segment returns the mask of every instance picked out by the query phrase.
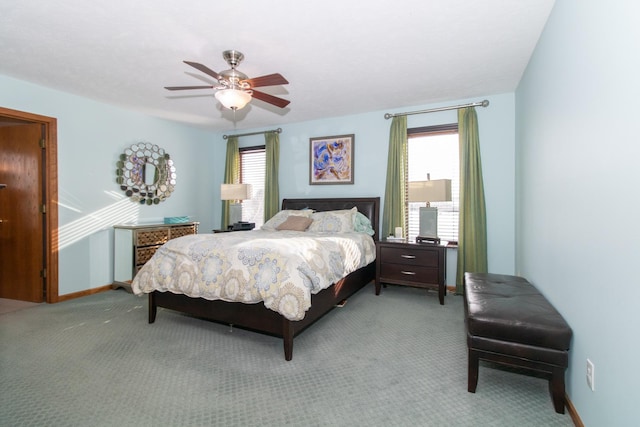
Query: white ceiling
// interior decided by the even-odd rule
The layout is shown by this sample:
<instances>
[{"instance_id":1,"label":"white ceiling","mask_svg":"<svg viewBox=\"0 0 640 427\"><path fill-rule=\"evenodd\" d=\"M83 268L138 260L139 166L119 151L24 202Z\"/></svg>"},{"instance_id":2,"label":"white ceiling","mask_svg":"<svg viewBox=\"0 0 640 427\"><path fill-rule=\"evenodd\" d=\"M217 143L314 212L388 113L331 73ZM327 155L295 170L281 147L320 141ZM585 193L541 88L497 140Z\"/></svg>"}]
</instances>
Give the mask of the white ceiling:
<instances>
[{"instance_id":1,"label":"white ceiling","mask_svg":"<svg viewBox=\"0 0 640 427\"><path fill-rule=\"evenodd\" d=\"M168 119L222 131L262 127L374 111L387 110L515 91L553 5L554 0L362 0L237 0L224 2L212 0L171 1L167 0L1 0L0 5L0 74ZM218 72L228 68L221 52L232 48L246 55L238 69L251 77L280 72L291 84L262 88L266 92L292 101L284 110L256 100L234 114L218 105L213 89L173 92L165 90L164 86L215 84L212 78L181 62L187 60L201 63Z\"/></svg>"}]
</instances>

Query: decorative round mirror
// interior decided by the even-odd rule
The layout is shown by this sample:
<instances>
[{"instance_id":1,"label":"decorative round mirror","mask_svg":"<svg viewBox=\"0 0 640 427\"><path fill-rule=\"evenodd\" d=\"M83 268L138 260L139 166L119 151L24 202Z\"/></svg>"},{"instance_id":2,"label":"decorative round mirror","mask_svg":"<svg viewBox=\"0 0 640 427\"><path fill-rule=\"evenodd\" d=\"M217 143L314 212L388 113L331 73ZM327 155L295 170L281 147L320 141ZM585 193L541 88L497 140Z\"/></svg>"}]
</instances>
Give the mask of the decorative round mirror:
<instances>
[{"instance_id":1,"label":"decorative round mirror","mask_svg":"<svg viewBox=\"0 0 640 427\"><path fill-rule=\"evenodd\" d=\"M146 142L141 142L132 145L121 154L117 163L116 181L127 196L141 204L151 205L160 203L170 196L174 190L176 182L176 172L169 154L156 145Z\"/></svg>"}]
</instances>

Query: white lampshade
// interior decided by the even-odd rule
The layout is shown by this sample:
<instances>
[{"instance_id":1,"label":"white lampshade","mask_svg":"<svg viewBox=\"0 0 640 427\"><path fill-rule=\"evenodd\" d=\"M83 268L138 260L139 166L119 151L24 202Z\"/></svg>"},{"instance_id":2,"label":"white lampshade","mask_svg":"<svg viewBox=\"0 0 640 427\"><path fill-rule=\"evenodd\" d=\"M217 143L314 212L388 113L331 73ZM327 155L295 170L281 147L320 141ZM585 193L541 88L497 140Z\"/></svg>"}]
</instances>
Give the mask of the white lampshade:
<instances>
[{"instance_id":1,"label":"white lampshade","mask_svg":"<svg viewBox=\"0 0 640 427\"><path fill-rule=\"evenodd\" d=\"M251 197L251 184L221 184L221 200L245 200Z\"/></svg>"},{"instance_id":2,"label":"white lampshade","mask_svg":"<svg viewBox=\"0 0 640 427\"><path fill-rule=\"evenodd\" d=\"M225 107L229 109L235 110L244 108L246 104L250 102L251 98L252 98L250 94L243 90L233 89L224 89L222 90L218 90L215 94L216 99Z\"/></svg>"},{"instance_id":3,"label":"white lampshade","mask_svg":"<svg viewBox=\"0 0 640 427\"><path fill-rule=\"evenodd\" d=\"M251 198L251 184L221 184L221 200L227 200L232 202L229 205L229 217L230 225L242 220L242 206L241 201Z\"/></svg>"},{"instance_id":4,"label":"white lampshade","mask_svg":"<svg viewBox=\"0 0 640 427\"><path fill-rule=\"evenodd\" d=\"M451 179L439 179L441 180L413 181L409 182L408 197L410 202L427 202L452 201L451 192Z\"/></svg>"}]
</instances>

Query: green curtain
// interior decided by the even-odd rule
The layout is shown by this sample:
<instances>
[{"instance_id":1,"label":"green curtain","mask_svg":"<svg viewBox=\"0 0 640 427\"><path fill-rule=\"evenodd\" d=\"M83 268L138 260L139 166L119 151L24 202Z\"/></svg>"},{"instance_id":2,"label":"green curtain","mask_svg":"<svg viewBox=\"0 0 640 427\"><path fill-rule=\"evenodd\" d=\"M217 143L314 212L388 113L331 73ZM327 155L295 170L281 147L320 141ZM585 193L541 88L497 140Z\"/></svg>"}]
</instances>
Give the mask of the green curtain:
<instances>
[{"instance_id":1,"label":"green curtain","mask_svg":"<svg viewBox=\"0 0 640 427\"><path fill-rule=\"evenodd\" d=\"M266 166L265 181L264 204L264 221L267 221L279 211L279 135L275 132L266 132L265 137Z\"/></svg>"},{"instance_id":2,"label":"green curtain","mask_svg":"<svg viewBox=\"0 0 640 427\"><path fill-rule=\"evenodd\" d=\"M395 227L401 227L406 236L406 186L408 166L408 154L407 121L406 116L398 116L393 118L390 130L390 132L386 184L382 222L382 231L380 235L380 239L384 239L390 235L394 234Z\"/></svg>"},{"instance_id":3,"label":"green curtain","mask_svg":"<svg viewBox=\"0 0 640 427\"><path fill-rule=\"evenodd\" d=\"M460 189L459 236L456 281L456 293L462 294L463 290L464 272L488 272L487 253L486 212L482 173L477 117L475 108L469 107L458 110L459 139L460 149Z\"/></svg>"},{"instance_id":4,"label":"green curtain","mask_svg":"<svg viewBox=\"0 0 640 427\"><path fill-rule=\"evenodd\" d=\"M238 183L240 174L240 160L238 138L234 136L230 136L227 141L227 147L224 178L223 183ZM221 229L226 230L230 220L229 207L230 201L222 200L222 212Z\"/></svg>"}]
</instances>

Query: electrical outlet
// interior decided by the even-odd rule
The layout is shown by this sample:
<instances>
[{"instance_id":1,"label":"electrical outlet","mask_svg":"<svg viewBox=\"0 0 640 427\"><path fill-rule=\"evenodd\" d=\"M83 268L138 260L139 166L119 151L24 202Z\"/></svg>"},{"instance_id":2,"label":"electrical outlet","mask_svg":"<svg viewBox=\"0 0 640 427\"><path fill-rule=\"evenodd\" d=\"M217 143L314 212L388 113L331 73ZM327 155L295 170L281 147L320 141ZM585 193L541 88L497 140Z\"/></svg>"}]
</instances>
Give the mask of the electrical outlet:
<instances>
[{"instance_id":1,"label":"electrical outlet","mask_svg":"<svg viewBox=\"0 0 640 427\"><path fill-rule=\"evenodd\" d=\"M595 391L595 385L594 378L595 370L594 365L588 358L587 361L587 375L586 373L587 384L592 391Z\"/></svg>"}]
</instances>

